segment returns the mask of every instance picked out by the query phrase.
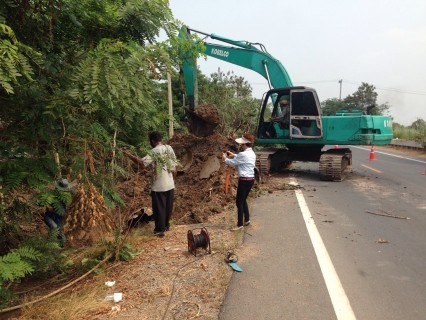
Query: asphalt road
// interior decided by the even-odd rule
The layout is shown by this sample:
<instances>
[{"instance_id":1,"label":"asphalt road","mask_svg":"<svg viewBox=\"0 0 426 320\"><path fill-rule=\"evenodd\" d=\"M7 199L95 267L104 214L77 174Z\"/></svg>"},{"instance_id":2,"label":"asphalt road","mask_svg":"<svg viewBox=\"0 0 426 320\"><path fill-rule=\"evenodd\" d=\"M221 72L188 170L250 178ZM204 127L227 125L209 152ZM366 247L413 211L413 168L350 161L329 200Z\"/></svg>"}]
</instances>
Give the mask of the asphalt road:
<instances>
[{"instance_id":1,"label":"asphalt road","mask_svg":"<svg viewBox=\"0 0 426 320\"><path fill-rule=\"evenodd\" d=\"M426 159L405 156L375 147L375 161L369 161L371 149L364 147L351 147L354 159L353 170L343 182L325 182L319 180L318 163L295 163L291 171L272 177L278 181L298 184L304 188L298 191L282 191L264 195L253 201L251 212L252 226L246 229L243 247L237 251L239 265L244 271L240 273L234 272L220 315L219 319L426 319L426 174ZM376 215L385 213L408 219Z\"/></svg>"}]
</instances>

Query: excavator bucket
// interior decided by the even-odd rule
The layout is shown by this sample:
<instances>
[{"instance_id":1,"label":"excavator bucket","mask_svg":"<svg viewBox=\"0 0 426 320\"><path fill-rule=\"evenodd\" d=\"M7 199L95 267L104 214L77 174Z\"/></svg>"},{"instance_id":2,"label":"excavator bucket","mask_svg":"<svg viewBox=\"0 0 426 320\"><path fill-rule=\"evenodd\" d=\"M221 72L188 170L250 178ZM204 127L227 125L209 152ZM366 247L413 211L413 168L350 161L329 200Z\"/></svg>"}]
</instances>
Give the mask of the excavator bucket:
<instances>
[{"instance_id":1,"label":"excavator bucket","mask_svg":"<svg viewBox=\"0 0 426 320\"><path fill-rule=\"evenodd\" d=\"M185 149L185 153L182 155L180 159L179 159L182 165L182 167L179 167L178 171L180 172L184 172L190 168L193 162L193 154L191 150L191 149L186 147Z\"/></svg>"},{"instance_id":2,"label":"excavator bucket","mask_svg":"<svg viewBox=\"0 0 426 320\"><path fill-rule=\"evenodd\" d=\"M201 105L193 111L187 108L184 109L188 112L189 119L188 123L189 131L196 136L201 137L205 137L211 135L216 127L219 123L219 117L216 107L215 109L212 105L205 104Z\"/></svg>"}]
</instances>

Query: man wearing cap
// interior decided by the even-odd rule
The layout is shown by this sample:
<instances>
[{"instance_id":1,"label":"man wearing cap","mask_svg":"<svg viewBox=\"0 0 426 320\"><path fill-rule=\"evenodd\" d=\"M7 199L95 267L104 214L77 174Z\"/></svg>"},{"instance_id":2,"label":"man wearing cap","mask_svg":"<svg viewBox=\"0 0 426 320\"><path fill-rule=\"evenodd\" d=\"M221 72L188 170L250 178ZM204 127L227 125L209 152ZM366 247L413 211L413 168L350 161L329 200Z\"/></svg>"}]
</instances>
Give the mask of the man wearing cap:
<instances>
[{"instance_id":1,"label":"man wearing cap","mask_svg":"<svg viewBox=\"0 0 426 320\"><path fill-rule=\"evenodd\" d=\"M273 121L276 121L279 125L283 129L289 126L289 101L285 99L283 99L279 101L279 103L281 106L281 110L280 114L276 117L276 116L271 117L272 122Z\"/></svg>"},{"instance_id":2,"label":"man wearing cap","mask_svg":"<svg viewBox=\"0 0 426 320\"><path fill-rule=\"evenodd\" d=\"M65 234L62 229L62 223L64 214L65 216L66 208L67 204L61 200L52 204L46 208L43 219L50 229L50 230L57 229L59 230L59 235L64 245L66 239ZM57 190L67 192L71 192L71 187L67 179L59 179L55 181L55 186Z\"/></svg>"},{"instance_id":3,"label":"man wearing cap","mask_svg":"<svg viewBox=\"0 0 426 320\"><path fill-rule=\"evenodd\" d=\"M248 205L246 200L253 185L255 180L254 173L254 169L256 160L256 156L252 148L254 141L254 136L245 132L244 135L240 138L235 139L236 142L240 144L243 150L237 154L227 151L222 157L226 164L230 166L237 166L239 179L238 183L236 201L238 220L237 227L230 230L234 231L240 230L242 229L250 224L250 219Z\"/></svg>"}]
</instances>

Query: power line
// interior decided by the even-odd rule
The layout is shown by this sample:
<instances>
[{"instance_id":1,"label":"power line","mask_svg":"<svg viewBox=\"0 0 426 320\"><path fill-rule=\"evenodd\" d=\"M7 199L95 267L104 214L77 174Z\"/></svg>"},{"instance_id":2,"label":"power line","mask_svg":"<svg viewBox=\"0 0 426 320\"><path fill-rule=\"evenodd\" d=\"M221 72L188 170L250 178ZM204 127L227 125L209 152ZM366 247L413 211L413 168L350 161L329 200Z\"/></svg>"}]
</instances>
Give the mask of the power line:
<instances>
[{"instance_id":1,"label":"power line","mask_svg":"<svg viewBox=\"0 0 426 320\"><path fill-rule=\"evenodd\" d=\"M385 87L377 86L374 85L375 88L378 89L389 91L394 91L394 92L410 94L419 95L426 95L426 92L417 91L411 90L406 90L394 88ZM350 84L360 85L363 83L357 81L347 80L343 79L343 81Z\"/></svg>"},{"instance_id":2,"label":"power line","mask_svg":"<svg viewBox=\"0 0 426 320\"><path fill-rule=\"evenodd\" d=\"M333 82L337 82L341 80L339 79L334 79L332 80L326 80L310 81L306 81L302 82L300 81L294 82L297 83L303 84L306 83L320 83Z\"/></svg>"},{"instance_id":3,"label":"power line","mask_svg":"<svg viewBox=\"0 0 426 320\"><path fill-rule=\"evenodd\" d=\"M356 85L360 85L363 83L357 81L341 79L333 79L331 80L327 80L307 81L297 81L294 83L301 84L321 83L334 82L339 83L340 80L343 82ZM399 93L411 94L418 95L426 95L426 92L410 90L399 89L395 88L384 87L373 85L377 89L396 92ZM265 85L265 83L249 83L252 85Z\"/></svg>"}]
</instances>

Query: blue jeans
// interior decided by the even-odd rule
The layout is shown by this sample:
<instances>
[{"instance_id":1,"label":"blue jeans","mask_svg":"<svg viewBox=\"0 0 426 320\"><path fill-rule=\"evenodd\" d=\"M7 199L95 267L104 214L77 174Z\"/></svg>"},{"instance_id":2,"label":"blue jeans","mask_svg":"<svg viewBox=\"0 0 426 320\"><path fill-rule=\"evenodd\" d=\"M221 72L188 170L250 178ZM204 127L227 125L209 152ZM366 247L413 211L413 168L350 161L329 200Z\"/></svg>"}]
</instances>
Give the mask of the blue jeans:
<instances>
[{"instance_id":1,"label":"blue jeans","mask_svg":"<svg viewBox=\"0 0 426 320\"><path fill-rule=\"evenodd\" d=\"M45 214L43 218L44 221L50 229L50 230L55 229L59 229L59 236L60 236L62 241L65 243L66 239L64 232L62 230L62 222L60 221L56 221L50 217Z\"/></svg>"}]
</instances>

